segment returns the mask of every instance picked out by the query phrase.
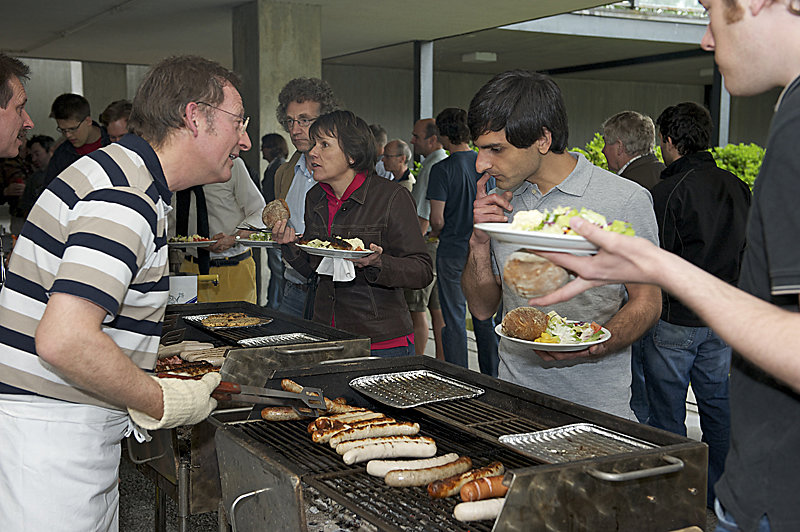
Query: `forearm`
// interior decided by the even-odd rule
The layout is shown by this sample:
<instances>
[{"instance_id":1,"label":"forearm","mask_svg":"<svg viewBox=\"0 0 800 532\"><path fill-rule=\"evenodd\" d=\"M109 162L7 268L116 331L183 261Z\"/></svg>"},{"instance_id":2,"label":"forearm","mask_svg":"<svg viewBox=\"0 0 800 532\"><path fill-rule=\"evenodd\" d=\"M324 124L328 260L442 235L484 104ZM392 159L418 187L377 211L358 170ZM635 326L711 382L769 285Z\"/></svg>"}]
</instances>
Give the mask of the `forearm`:
<instances>
[{"instance_id":1,"label":"forearm","mask_svg":"<svg viewBox=\"0 0 800 532\"><path fill-rule=\"evenodd\" d=\"M490 318L497 311L502 295L502 289L491 267L491 249L488 241L484 243L474 242L474 235L470 241L470 247L468 257L462 275L461 284L471 314L478 319L483 320Z\"/></svg>"}]
</instances>

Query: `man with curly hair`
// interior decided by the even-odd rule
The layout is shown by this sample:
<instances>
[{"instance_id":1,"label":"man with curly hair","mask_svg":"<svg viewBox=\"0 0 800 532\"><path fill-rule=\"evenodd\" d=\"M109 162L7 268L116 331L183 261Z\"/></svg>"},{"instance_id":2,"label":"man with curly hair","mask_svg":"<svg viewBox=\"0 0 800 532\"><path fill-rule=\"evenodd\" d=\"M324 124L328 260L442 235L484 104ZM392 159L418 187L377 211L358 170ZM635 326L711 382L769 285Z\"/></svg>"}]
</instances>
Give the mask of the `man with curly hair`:
<instances>
[{"instance_id":1,"label":"man with curly hair","mask_svg":"<svg viewBox=\"0 0 800 532\"><path fill-rule=\"evenodd\" d=\"M313 146L308 133L310 127L317 117L337 109L338 105L330 85L320 78L295 78L285 85L278 96L279 104L276 110L276 117L290 136L291 141L297 150L290 159L279 168L275 175L275 198L286 200L291 214L290 221L297 234L303 234L304 228L305 195L315 184L312 172L307 165L306 154ZM286 265L284 295L278 310L288 314L300 317L312 315L311 310L305 308L309 284L309 280L300 275L290 266ZM309 298L309 305L313 304L313 298Z\"/></svg>"}]
</instances>

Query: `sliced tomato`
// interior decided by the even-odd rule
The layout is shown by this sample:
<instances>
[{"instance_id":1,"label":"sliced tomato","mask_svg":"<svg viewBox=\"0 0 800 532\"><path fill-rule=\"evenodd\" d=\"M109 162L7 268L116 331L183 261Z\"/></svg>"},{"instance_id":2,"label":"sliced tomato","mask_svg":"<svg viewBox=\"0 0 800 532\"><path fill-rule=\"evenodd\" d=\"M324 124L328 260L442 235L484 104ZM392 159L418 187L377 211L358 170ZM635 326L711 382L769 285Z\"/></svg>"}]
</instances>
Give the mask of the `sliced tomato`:
<instances>
[{"instance_id":1,"label":"sliced tomato","mask_svg":"<svg viewBox=\"0 0 800 532\"><path fill-rule=\"evenodd\" d=\"M592 332L595 333L599 332L602 328L601 325L597 324L596 322L592 322L591 325Z\"/></svg>"}]
</instances>

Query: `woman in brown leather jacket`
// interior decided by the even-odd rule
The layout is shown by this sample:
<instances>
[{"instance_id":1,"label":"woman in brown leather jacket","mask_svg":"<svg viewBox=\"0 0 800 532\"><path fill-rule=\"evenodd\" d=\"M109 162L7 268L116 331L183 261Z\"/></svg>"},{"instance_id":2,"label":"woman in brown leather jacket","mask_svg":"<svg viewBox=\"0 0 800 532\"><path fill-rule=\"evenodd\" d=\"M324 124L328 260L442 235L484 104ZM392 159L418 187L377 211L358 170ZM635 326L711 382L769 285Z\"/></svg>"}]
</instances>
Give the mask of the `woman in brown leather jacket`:
<instances>
[{"instance_id":1,"label":"woman in brown leather jacket","mask_svg":"<svg viewBox=\"0 0 800 532\"><path fill-rule=\"evenodd\" d=\"M406 189L375 174L374 170L377 158L373 136L366 123L350 111L336 111L318 117L308 132L315 144L307 156L317 184L306 195L304 241L315 239L330 240L335 236L347 239L360 238L371 254L357 259L342 259L354 262L355 278L345 281L334 281L332 275L320 274L314 302L314 321L372 338L372 355L383 356L414 355L413 328L402 289L419 289L429 285L433 278L431 261L419 229L414 201ZM309 254L296 245L297 238L293 229L281 221L273 227L273 238L282 244L283 258L302 275L310 278L319 267L322 257Z\"/></svg>"}]
</instances>

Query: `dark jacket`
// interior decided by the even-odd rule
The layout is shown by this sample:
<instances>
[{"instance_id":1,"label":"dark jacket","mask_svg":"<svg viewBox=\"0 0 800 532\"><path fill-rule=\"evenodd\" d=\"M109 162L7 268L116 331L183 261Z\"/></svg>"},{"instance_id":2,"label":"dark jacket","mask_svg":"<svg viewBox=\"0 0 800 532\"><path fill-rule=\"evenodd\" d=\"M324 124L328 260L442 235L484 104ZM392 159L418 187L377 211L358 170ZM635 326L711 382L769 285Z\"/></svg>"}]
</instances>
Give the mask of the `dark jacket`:
<instances>
[{"instance_id":1,"label":"dark jacket","mask_svg":"<svg viewBox=\"0 0 800 532\"><path fill-rule=\"evenodd\" d=\"M81 157L73 145L68 140L64 140L56 149L52 156L45 172L44 187L46 188L55 177ZM108 135L106 129L99 124L93 121L92 124L100 128L102 147L106 146L111 143Z\"/></svg>"},{"instance_id":2,"label":"dark jacket","mask_svg":"<svg viewBox=\"0 0 800 532\"><path fill-rule=\"evenodd\" d=\"M277 169L286 161L281 157L275 157L269 164L264 174L261 184L263 194L266 204L276 199L275 194L275 176Z\"/></svg>"},{"instance_id":3,"label":"dark jacket","mask_svg":"<svg viewBox=\"0 0 800 532\"><path fill-rule=\"evenodd\" d=\"M384 341L413 333L413 327L402 289L422 289L433 281L433 265L424 240L420 232L414 202L410 193L399 185L371 173L343 204L333 219L331 234L344 238L361 238L367 250L372 242L383 248L380 267L355 268L356 278L348 282L333 282L332 276L320 275L317 289L313 320L330 326L333 316L336 327L355 334L367 336L374 342ZM327 239L328 206L325 192L318 183L306 195L304 240ZM321 257L308 255L295 245L282 245L283 258L302 275L310 277L321 261Z\"/></svg>"},{"instance_id":4,"label":"dark jacket","mask_svg":"<svg viewBox=\"0 0 800 532\"><path fill-rule=\"evenodd\" d=\"M712 155L706 151L683 156L668 166L662 173L662 181L651 190L657 220L661 247L681 257L730 284L737 284L745 243L745 230L751 199L749 187L733 174L717 167ZM705 325L694 312L666 292L662 292L663 303L661 319L675 325L697 327Z\"/></svg>"},{"instance_id":5,"label":"dark jacket","mask_svg":"<svg viewBox=\"0 0 800 532\"><path fill-rule=\"evenodd\" d=\"M639 158L631 162L620 175L639 184L650 191L660 180L661 173L666 167L652 152Z\"/></svg>"}]
</instances>

